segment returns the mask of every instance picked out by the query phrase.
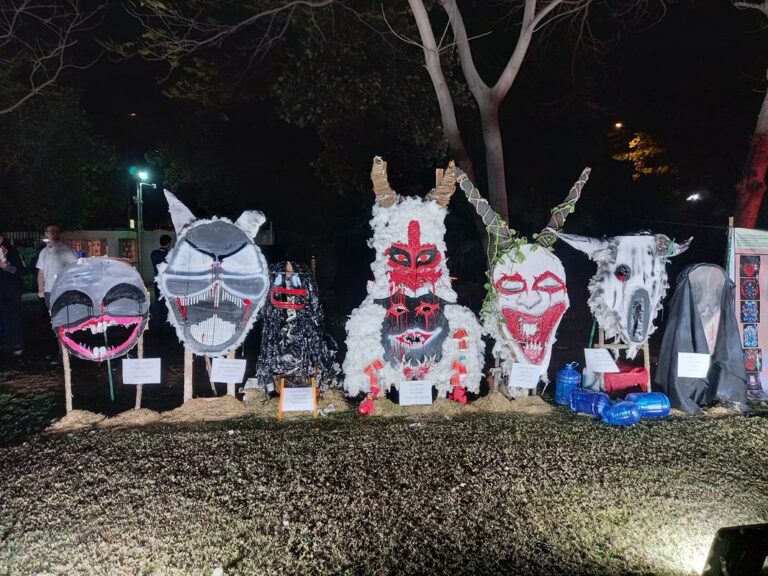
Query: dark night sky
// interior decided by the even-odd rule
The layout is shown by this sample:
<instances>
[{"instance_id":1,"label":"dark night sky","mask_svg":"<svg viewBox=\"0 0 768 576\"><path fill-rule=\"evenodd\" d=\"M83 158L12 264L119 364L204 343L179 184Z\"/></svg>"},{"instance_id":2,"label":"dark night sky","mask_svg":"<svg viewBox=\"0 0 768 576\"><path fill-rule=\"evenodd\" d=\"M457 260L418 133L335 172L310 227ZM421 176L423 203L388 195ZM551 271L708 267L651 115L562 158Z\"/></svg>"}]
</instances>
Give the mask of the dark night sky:
<instances>
[{"instance_id":1,"label":"dark night sky","mask_svg":"<svg viewBox=\"0 0 768 576\"><path fill-rule=\"evenodd\" d=\"M509 161L508 179L511 191L530 190L534 194L513 196L511 222L521 228L539 228L541 216L562 193L586 163L593 166L593 196L587 191L579 206L580 222L574 217L574 228L602 227L608 233L660 226L657 221L682 221L724 225L732 199L732 187L739 173L763 95L768 35L758 15L738 12L725 0L685 1L669 4L663 18L641 30L622 30L620 41L599 57L582 52L573 68L573 49L554 34L543 50L533 51L502 109L506 151ZM96 126L118 145L127 165L141 160L143 153L165 140L174 138L174 129L182 119L195 118L191 104L163 98L155 78L162 70L143 61L111 62L105 57L98 65L67 79L84 89L84 104ZM296 151L298 129L283 124L264 103L249 107L229 107L225 111L234 145L253 157L263 157L299 190L312 185L313 138L304 138L306 150ZM618 163L610 161L610 141L629 139L634 131L648 132L664 144L671 162L682 169L676 191L649 193L627 179L620 189L614 189ZM476 52L479 64L491 73L506 59L512 43L498 31L488 39L477 41ZM680 197L692 189L706 192L705 201L693 207L682 205ZM163 218L164 203L150 201L146 216L148 224ZM467 18L472 27L487 5L463 2L462 9L474 8L475 12ZM279 230L290 222L277 208L273 215ZM623 135L617 134L611 127L619 119L627 125ZM633 220L624 223L609 216L615 209Z\"/></svg>"}]
</instances>

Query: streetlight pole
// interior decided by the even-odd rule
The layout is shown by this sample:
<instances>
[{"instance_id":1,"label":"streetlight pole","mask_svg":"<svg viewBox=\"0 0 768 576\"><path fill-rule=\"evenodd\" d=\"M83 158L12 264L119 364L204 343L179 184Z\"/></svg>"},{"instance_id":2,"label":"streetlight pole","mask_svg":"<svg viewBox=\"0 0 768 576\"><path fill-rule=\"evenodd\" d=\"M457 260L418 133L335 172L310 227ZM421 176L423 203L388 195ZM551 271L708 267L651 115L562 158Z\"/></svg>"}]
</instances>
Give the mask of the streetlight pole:
<instances>
[{"instance_id":1,"label":"streetlight pole","mask_svg":"<svg viewBox=\"0 0 768 576\"><path fill-rule=\"evenodd\" d=\"M143 270L142 234L143 230L143 209L142 186L151 186L152 188L156 188L156 184L143 182L149 178L149 174L145 169L137 173L138 178L137 183L137 190L135 199L137 207L137 245L138 269L140 276L142 276Z\"/></svg>"}]
</instances>

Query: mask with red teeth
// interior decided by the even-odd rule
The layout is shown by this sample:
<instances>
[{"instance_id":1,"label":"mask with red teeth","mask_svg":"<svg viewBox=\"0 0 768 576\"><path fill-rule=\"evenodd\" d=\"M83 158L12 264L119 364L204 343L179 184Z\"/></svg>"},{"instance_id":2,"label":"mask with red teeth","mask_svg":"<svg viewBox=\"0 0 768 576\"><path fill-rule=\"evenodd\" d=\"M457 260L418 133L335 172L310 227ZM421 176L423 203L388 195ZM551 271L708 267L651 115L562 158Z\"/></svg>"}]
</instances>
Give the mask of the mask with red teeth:
<instances>
[{"instance_id":1,"label":"mask with red teeth","mask_svg":"<svg viewBox=\"0 0 768 576\"><path fill-rule=\"evenodd\" d=\"M58 277L51 291L51 311L52 325L61 343L72 354L85 360L102 361L123 356L135 346L146 326L149 316L149 297L142 280L136 270L125 262L116 259L103 257L81 258L66 267Z\"/></svg>"}]
</instances>

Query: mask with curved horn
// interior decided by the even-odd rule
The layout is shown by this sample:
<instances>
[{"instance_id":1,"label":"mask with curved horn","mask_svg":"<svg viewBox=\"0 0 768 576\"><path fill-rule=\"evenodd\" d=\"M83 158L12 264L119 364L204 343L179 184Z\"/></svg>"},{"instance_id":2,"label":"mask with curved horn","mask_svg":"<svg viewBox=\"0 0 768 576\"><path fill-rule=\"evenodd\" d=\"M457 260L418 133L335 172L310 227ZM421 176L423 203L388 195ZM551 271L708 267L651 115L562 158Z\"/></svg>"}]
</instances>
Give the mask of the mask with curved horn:
<instances>
[{"instance_id":1,"label":"mask with curved horn","mask_svg":"<svg viewBox=\"0 0 768 576\"><path fill-rule=\"evenodd\" d=\"M371 173L371 178L373 186L373 190L376 197L376 203L382 207L387 208L397 203L399 198L396 192L391 188L389 184L386 170L387 166L386 162L380 157L374 157Z\"/></svg>"},{"instance_id":2,"label":"mask with curved horn","mask_svg":"<svg viewBox=\"0 0 768 576\"><path fill-rule=\"evenodd\" d=\"M547 226L540 233L537 240L538 244L543 247L550 247L556 242L557 238L556 233L563 227L567 217L574 209L576 203L580 197L581 192L589 177L591 169L587 166L582 172L579 178L570 190L564 202L552 209L552 215Z\"/></svg>"},{"instance_id":3,"label":"mask with curved horn","mask_svg":"<svg viewBox=\"0 0 768 576\"><path fill-rule=\"evenodd\" d=\"M445 170L439 169L436 170L436 187L425 197L429 200L434 200L439 206L447 207L451 197L455 191L456 185L456 174L454 161L450 161L448 166Z\"/></svg>"},{"instance_id":4,"label":"mask with curved horn","mask_svg":"<svg viewBox=\"0 0 768 576\"><path fill-rule=\"evenodd\" d=\"M455 167L456 180L464 193L467 199L473 206L478 214L481 218L492 240L496 245L499 250L504 251L510 248L515 243L515 237L504 221L490 206L487 200L481 196L479 191L468 177L460 168Z\"/></svg>"}]
</instances>

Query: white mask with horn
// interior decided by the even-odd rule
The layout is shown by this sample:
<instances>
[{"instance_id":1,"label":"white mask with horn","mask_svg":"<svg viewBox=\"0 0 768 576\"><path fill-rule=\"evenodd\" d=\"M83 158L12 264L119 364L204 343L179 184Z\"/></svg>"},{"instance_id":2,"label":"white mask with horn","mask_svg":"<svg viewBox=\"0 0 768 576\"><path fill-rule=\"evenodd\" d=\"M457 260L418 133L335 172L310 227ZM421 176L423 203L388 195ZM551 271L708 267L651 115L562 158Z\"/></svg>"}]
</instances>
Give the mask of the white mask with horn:
<instances>
[{"instance_id":1,"label":"white mask with horn","mask_svg":"<svg viewBox=\"0 0 768 576\"><path fill-rule=\"evenodd\" d=\"M170 313L167 320L176 328L179 339L197 355L220 356L234 349L242 343L256 320L258 311L263 307L269 284L266 260L254 240L265 218L261 211L245 211L234 223L225 218L197 219L188 208L166 189L165 193L178 240L176 245L166 257L166 263L159 265L156 281Z\"/></svg>"},{"instance_id":2,"label":"white mask with horn","mask_svg":"<svg viewBox=\"0 0 768 576\"><path fill-rule=\"evenodd\" d=\"M493 210L465 174L460 174L457 179L467 198L481 217L487 229L492 252L488 291L481 313L484 332L495 339L493 354L500 361L503 374L508 378L511 372L513 363L535 364L541 367L541 378L547 381L547 371L558 326L569 305L565 273L562 263L549 249L556 239L555 232L561 228L568 214L572 212L591 171L586 168L564 202L552 210L551 220L533 243L528 243L525 238L519 238Z\"/></svg>"}]
</instances>

